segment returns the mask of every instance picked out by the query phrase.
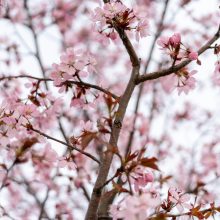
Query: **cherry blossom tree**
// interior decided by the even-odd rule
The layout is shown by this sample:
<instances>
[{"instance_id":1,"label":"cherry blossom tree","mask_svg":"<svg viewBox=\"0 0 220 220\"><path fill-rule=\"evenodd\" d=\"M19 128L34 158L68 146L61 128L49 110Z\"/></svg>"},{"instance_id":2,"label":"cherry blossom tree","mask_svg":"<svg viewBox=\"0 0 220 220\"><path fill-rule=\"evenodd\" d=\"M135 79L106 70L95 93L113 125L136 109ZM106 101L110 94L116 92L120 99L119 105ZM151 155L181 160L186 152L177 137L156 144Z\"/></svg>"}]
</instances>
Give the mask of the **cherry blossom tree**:
<instances>
[{"instance_id":1,"label":"cherry blossom tree","mask_svg":"<svg viewBox=\"0 0 220 220\"><path fill-rule=\"evenodd\" d=\"M220 170L219 100L220 88L220 19L219 2L215 0L131 0L56 0L52 1L36 0L2 0L0 6L0 50L0 219L26 220L49 219L65 220L82 219L91 220L118 219L133 220L218 219L220 210L219 184Z\"/></svg>"}]
</instances>

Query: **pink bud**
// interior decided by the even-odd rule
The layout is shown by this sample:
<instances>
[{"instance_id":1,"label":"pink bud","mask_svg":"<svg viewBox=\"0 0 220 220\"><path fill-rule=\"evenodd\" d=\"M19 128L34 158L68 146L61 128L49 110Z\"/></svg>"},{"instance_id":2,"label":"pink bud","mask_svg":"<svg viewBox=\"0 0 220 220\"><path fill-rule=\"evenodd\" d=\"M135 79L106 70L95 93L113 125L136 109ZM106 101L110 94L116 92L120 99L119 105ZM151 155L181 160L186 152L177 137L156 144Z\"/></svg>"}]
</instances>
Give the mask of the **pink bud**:
<instances>
[{"instance_id":1,"label":"pink bud","mask_svg":"<svg viewBox=\"0 0 220 220\"><path fill-rule=\"evenodd\" d=\"M198 56L198 53L193 51L191 51L188 56L189 58L189 59L193 60L197 60Z\"/></svg>"}]
</instances>

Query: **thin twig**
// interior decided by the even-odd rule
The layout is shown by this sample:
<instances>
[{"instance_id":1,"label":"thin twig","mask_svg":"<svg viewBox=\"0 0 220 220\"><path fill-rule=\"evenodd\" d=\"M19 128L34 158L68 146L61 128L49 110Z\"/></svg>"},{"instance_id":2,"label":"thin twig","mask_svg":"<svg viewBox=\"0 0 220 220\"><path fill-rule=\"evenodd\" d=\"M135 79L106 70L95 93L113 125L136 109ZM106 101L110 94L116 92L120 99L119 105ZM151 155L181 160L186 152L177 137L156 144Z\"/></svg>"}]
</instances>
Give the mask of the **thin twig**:
<instances>
[{"instance_id":1,"label":"thin twig","mask_svg":"<svg viewBox=\"0 0 220 220\"><path fill-rule=\"evenodd\" d=\"M104 93L108 95L109 95L115 99L119 99L119 97L106 89L105 89L100 86L89 83L82 81L78 82L80 81L68 80L70 81L66 81L66 83L69 83L81 86L85 86L86 87L95 89ZM22 78L27 78L36 80L44 82L42 81L49 81L53 82L53 80L49 78L44 78L36 77L28 75L19 75L17 76L4 76L0 77L0 81L4 80L8 80Z\"/></svg>"},{"instance_id":2,"label":"thin twig","mask_svg":"<svg viewBox=\"0 0 220 220\"><path fill-rule=\"evenodd\" d=\"M27 128L47 138L48 139L55 141L64 145L71 149L73 149L90 158L95 161L99 164L100 164L100 161L95 157L89 153L86 152L76 147L66 143L63 141L59 140L44 133L36 129L32 128Z\"/></svg>"}]
</instances>

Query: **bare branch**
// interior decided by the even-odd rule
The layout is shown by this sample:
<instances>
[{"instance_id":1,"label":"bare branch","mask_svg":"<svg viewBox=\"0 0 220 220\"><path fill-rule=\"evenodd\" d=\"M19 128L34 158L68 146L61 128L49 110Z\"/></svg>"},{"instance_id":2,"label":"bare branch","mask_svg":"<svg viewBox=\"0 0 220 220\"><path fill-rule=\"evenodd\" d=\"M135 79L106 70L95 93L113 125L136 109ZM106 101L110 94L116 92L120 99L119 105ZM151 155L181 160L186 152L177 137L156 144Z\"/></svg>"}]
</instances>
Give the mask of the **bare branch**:
<instances>
[{"instance_id":1,"label":"bare branch","mask_svg":"<svg viewBox=\"0 0 220 220\"><path fill-rule=\"evenodd\" d=\"M24 6L26 10L28 19L28 24L27 26L30 30L33 36L33 39L36 52L35 50L35 56L39 64L43 77L46 78L45 70L43 64L43 63L41 59L40 52L39 42L38 41L38 37L33 25L32 18L32 17L29 10L28 5L28 1L26 0L24 2ZM46 81L43 82L45 82L45 86L47 90L49 89Z\"/></svg>"}]
</instances>

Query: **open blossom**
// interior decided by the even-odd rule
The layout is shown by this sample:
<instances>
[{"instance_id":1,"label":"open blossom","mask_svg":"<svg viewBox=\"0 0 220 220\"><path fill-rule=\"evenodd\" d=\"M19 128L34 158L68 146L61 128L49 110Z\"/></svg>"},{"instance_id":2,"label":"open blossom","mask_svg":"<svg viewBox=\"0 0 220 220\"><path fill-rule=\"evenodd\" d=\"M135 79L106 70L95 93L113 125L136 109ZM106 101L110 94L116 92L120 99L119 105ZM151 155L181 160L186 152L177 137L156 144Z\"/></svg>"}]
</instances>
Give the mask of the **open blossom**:
<instances>
[{"instance_id":1,"label":"open blossom","mask_svg":"<svg viewBox=\"0 0 220 220\"><path fill-rule=\"evenodd\" d=\"M189 91L194 89L195 87L195 85L196 81L194 77L191 76L197 72L195 71L191 71L190 73L183 71L184 72L180 72L178 76L177 74L178 79L177 90L178 90L178 94L181 94L183 92L186 94L188 94Z\"/></svg>"},{"instance_id":2,"label":"open blossom","mask_svg":"<svg viewBox=\"0 0 220 220\"><path fill-rule=\"evenodd\" d=\"M25 105L20 105L17 109L20 115L25 116L27 118L34 117L32 116L36 116L40 113L38 113L36 105L32 104L27 104Z\"/></svg>"},{"instance_id":3,"label":"open blossom","mask_svg":"<svg viewBox=\"0 0 220 220\"><path fill-rule=\"evenodd\" d=\"M76 168L76 166L74 162L73 162L71 157L62 157L59 159L58 166L58 167L62 168L66 167L71 170L75 170Z\"/></svg>"},{"instance_id":4,"label":"open blossom","mask_svg":"<svg viewBox=\"0 0 220 220\"><path fill-rule=\"evenodd\" d=\"M191 207L193 206L189 204L190 196L187 194L185 194L182 192L183 191L174 187L169 189L169 197L168 199L175 204L177 209L178 209L179 212L183 212L184 210L184 208L189 209L193 208Z\"/></svg>"},{"instance_id":5,"label":"open blossom","mask_svg":"<svg viewBox=\"0 0 220 220\"><path fill-rule=\"evenodd\" d=\"M144 187L149 183L154 181L154 177L152 173L150 171L146 171L144 167L138 166L137 168L136 166L134 173L131 174L131 179L130 177L131 183L135 184L134 185L135 191L139 191L140 188Z\"/></svg>"},{"instance_id":6,"label":"open blossom","mask_svg":"<svg viewBox=\"0 0 220 220\"><path fill-rule=\"evenodd\" d=\"M139 38L142 38L147 36L148 35L147 31L146 31L148 27L148 23L147 20L142 20L144 21L139 21L136 29L136 40L139 41Z\"/></svg>"},{"instance_id":7,"label":"open blossom","mask_svg":"<svg viewBox=\"0 0 220 220\"><path fill-rule=\"evenodd\" d=\"M185 68L183 68L176 73L168 76L163 79L162 80L162 84L165 91L170 92L177 88L179 96L183 91L187 95L189 91L194 89L196 84L196 79L192 76L198 72L194 70L190 72Z\"/></svg>"},{"instance_id":8,"label":"open blossom","mask_svg":"<svg viewBox=\"0 0 220 220\"><path fill-rule=\"evenodd\" d=\"M181 41L181 37L179 33L176 33L174 34L170 37L163 37L165 36L160 37L158 41L157 42L158 45L161 46L161 49L168 48L174 48L174 49L178 46L180 45Z\"/></svg>"},{"instance_id":9,"label":"open blossom","mask_svg":"<svg viewBox=\"0 0 220 220\"><path fill-rule=\"evenodd\" d=\"M56 151L52 149L49 143L47 144L46 145L44 151L44 156L46 160L53 164L53 163L57 162L58 156Z\"/></svg>"},{"instance_id":10,"label":"open blossom","mask_svg":"<svg viewBox=\"0 0 220 220\"><path fill-rule=\"evenodd\" d=\"M43 130L50 128L52 123L54 122L54 118L56 118L61 105L62 105L61 101L58 99L55 100L53 96L49 94L43 93L38 93L38 95L42 97L33 96L32 98L33 93L31 92L32 95L28 95L28 99L23 100L19 100L16 95L12 96L8 99L3 101L0 107L0 145L6 145L16 140L19 140L27 135L30 136L30 132L29 127L33 127L37 129L39 128Z\"/></svg>"},{"instance_id":11,"label":"open blossom","mask_svg":"<svg viewBox=\"0 0 220 220\"><path fill-rule=\"evenodd\" d=\"M172 37L169 38L170 44L175 45L179 45L181 42L181 35L179 33L175 33Z\"/></svg>"},{"instance_id":12,"label":"open blossom","mask_svg":"<svg viewBox=\"0 0 220 220\"><path fill-rule=\"evenodd\" d=\"M110 3L106 3L103 7L104 8L97 7L94 11L92 18L96 25L98 32L112 39L112 40L116 39L117 35L114 28L117 27L127 31L135 30L136 34L136 38L138 41L140 37L144 37L147 36L148 21L146 20L146 16L143 16L143 13L139 13L139 11L136 7L135 10L128 8L121 2L115 1L111 1Z\"/></svg>"},{"instance_id":13,"label":"open blossom","mask_svg":"<svg viewBox=\"0 0 220 220\"><path fill-rule=\"evenodd\" d=\"M215 63L215 67L214 72L212 76L212 80L214 85L218 85L219 87L220 83L220 60Z\"/></svg>"},{"instance_id":14,"label":"open blossom","mask_svg":"<svg viewBox=\"0 0 220 220\"><path fill-rule=\"evenodd\" d=\"M10 10L5 10L8 11L8 15L13 22L16 23L22 23L25 19L27 15L27 14L24 7L24 1L23 1L9 0L11 1L7 1L9 9ZM5 6L0 5L2 6L1 7L1 8ZM1 1L1 3L2 4L3 1ZM0 15L1 17L1 12Z\"/></svg>"}]
</instances>

